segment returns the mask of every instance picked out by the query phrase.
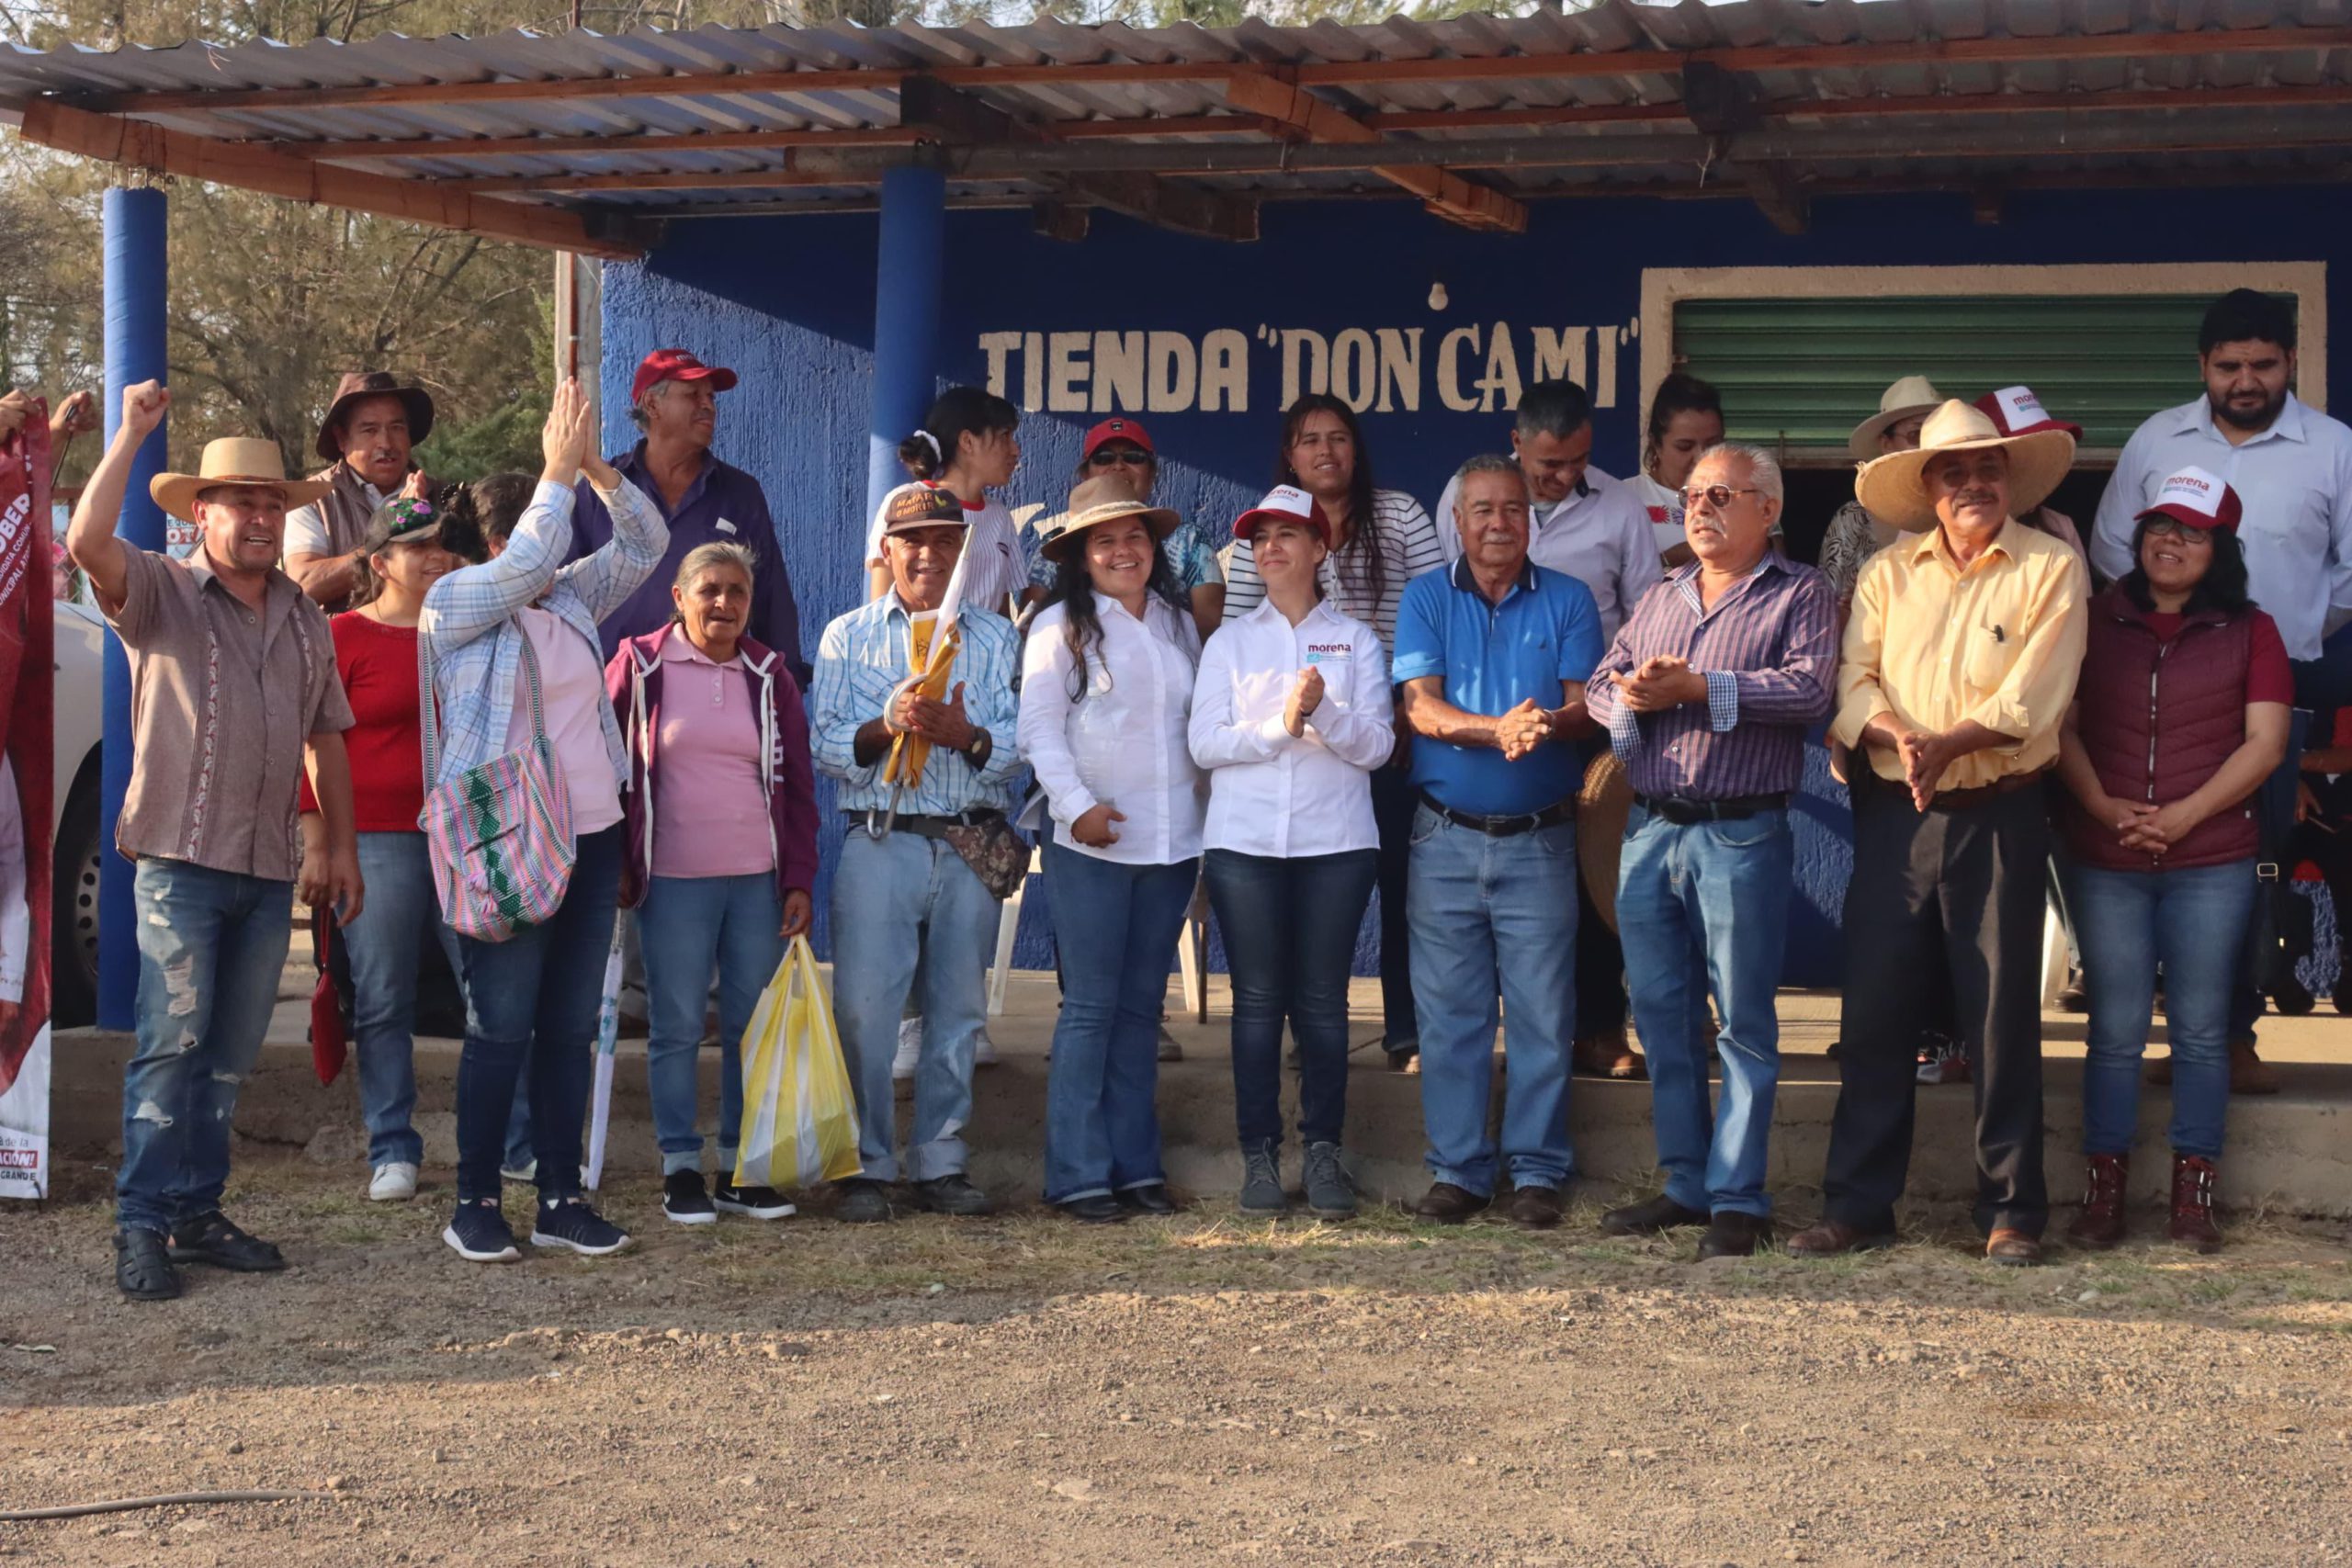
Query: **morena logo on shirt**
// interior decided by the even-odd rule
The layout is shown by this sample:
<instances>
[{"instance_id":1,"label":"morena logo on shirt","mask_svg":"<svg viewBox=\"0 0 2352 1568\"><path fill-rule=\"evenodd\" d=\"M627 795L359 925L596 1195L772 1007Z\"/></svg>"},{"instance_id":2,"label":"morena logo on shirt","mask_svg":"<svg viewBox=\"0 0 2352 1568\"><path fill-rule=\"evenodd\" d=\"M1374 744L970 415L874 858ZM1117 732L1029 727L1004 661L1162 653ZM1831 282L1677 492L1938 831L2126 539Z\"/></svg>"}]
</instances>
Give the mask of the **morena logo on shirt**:
<instances>
[{"instance_id":1,"label":"morena logo on shirt","mask_svg":"<svg viewBox=\"0 0 2352 1568\"><path fill-rule=\"evenodd\" d=\"M1311 664L1331 660L1339 660L1352 656L1352 643L1308 643L1306 651L1307 661Z\"/></svg>"}]
</instances>

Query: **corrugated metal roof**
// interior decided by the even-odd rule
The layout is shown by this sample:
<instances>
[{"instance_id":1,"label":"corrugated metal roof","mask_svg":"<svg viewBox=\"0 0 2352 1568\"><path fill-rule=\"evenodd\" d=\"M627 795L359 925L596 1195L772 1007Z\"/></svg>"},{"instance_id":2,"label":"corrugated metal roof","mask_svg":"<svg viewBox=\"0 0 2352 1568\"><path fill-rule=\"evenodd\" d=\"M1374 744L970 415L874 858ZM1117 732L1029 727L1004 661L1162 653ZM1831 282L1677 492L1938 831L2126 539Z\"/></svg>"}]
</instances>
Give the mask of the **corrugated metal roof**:
<instances>
[{"instance_id":1,"label":"corrugated metal roof","mask_svg":"<svg viewBox=\"0 0 2352 1568\"><path fill-rule=\"evenodd\" d=\"M1761 174L1788 192L1874 180L1895 186L2143 177L2198 163L2265 168L2267 177L2335 178L2352 141L2352 18L2338 0L1820 0L1658 5L1605 0L1569 14L1220 28L1069 24L727 28L325 40L43 52L0 45L0 117L17 118L43 98L192 136L514 206L665 214L856 201L917 139L940 147L955 201L1093 200L1083 172L1139 174L1250 198L1397 194L1366 152L1247 116L1221 132L1201 121L1233 115L1227 81L1234 72L1272 73L1385 135L1379 163L1442 165L1510 197L1656 188L1686 193ZM902 83L921 75L1020 124L1003 139L975 141L902 124ZM1729 72L1728 118L1694 126L1684 98L1700 69ZM134 139L122 162L153 150Z\"/></svg>"}]
</instances>

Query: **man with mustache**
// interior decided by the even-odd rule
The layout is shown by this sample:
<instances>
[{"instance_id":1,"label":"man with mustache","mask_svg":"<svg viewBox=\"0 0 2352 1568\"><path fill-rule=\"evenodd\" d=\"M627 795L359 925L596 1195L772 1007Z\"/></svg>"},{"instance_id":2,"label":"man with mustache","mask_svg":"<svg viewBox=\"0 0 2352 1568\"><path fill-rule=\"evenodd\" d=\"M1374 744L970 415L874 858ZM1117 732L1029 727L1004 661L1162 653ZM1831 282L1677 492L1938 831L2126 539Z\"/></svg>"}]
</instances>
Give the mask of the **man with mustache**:
<instances>
[{"instance_id":1,"label":"man with mustache","mask_svg":"<svg viewBox=\"0 0 2352 1568\"><path fill-rule=\"evenodd\" d=\"M2015 520L2044 501L2072 466L2074 436L2053 425L2007 436L1981 409L1951 400L1927 419L1918 449L1881 457L1858 471L1857 497L1871 513L1907 533L1862 567L1845 634L1832 738L1853 750L1854 867L1843 909L1847 976L1840 1029L1842 1086L1834 1117L1820 1223L1788 1241L1792 1255L1820 1257L1891 1245L1912 1149L1920 974L1949 966L1958 1034L1977 1049L1975 1219L1996 1265L2039 1263L2048 1208L2042 1158L2040 972L2049 835L2042 776L2054 765L2086 637L2086 572L2071 547Z\"/></svg>"},{"instance_id":2,"label":"man with mustache","mask_svg":"<svg viewBox=\"0 0 2352 1568\"><path fill-rule=\"evenodd\" d=\"M370 371L345 374L316 435L313 449L332 466L310 477L327 488L320 499L286 515L284 570L330 615L345 609L364 569L366 536L377 508L403 491L425 495L427 483L412 461L412 448L426 440L435 418L433 399L419 387L401 387L389 372Z\"/></svg>"},{"instance_id":3,"label":"man with mustache","mask_svg":"<svg viewBox=\"0 0 2352 1568\"><path fill-rule=\"evenodd\" d=\"M2240 495L2244 518L2240 536L2253 600L2274 619L2295 670L2295 709L2285 761L2255 797L2261 826L2261 863L2273 863L2292 827L2299 761L2314 718L2323 737L2332 732L2334 710L2352 704L2352 637L2331 637L2352 617L2352 430L2295 397L2297 327L2292 308L2271 295L2243 288L2223 296L2206 310L2199 334L2199 363L2205 396L2151 416L2127 442L2098 510L2091 543L2091 564L2109 580L2129 573L2136 519L2153 505L2168 475L2193 466L2218 476ZM2263 969L2277 946L2272 911L2283 893L2273 868L2249 932L2229 1021L2232 1092L2276 1093L2277 1076L2256 1055L2255 1026L2264 1010Z\"/></svg>"},{"instance_id":4,"label":"man with mustache","mask_svg":"<svg viewBox=\"0 0 2352 1568\"><path fill-rule=\"evenodd\" d=\"M1647 1046L1663 1193L1602 1216L1611 1234L1647 1234L1706 1224L1699 1258L1750 1255L1770 1233L1770 1199L1763 1182L1778 1066L1777 999L1793 863L1787 805L1803 780L1805 731L1830 710L1837 666L1836 602L1826 577L1771 548L1784 491L1778 462L1761 447L1717 444L1697 457L1681 496L1685 536L1696 560L1673 570L1638 604L1587 688L1587 705L1631 773L1637 811L1622 852L1616 909L1640 1034ZM1709 1110L1709 995L1724 1021L1715 1046L1724 1065L1721 1105Z\"/></svg>"}]
</instances>

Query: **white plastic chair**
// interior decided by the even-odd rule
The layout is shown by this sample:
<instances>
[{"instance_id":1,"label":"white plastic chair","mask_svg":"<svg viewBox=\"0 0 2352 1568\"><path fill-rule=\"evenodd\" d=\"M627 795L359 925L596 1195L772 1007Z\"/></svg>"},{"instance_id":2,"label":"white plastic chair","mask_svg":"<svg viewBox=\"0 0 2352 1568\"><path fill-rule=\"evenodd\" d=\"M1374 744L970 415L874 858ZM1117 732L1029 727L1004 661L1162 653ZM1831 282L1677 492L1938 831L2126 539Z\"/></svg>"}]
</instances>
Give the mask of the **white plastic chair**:
<instances>
[{"instance_id":1,"label":"white plastic chair","mask_svg":"<svg viewBox=\"0 0 2352 1568\"><path fill-rule=\"evenodd\" d=\"M1181 939L1178 954L1184 1003L1198 1023L1208 1022L1206 952L1209 908L1204 881L1197 881ZM1003 1014L1008 979L1026 882L1004 901L992 968L988 978L987 1012L992 1018ZM1042 850L1034 850L1029 871L1034 874L1042 871Z\"/></svg>"}]
</instances>

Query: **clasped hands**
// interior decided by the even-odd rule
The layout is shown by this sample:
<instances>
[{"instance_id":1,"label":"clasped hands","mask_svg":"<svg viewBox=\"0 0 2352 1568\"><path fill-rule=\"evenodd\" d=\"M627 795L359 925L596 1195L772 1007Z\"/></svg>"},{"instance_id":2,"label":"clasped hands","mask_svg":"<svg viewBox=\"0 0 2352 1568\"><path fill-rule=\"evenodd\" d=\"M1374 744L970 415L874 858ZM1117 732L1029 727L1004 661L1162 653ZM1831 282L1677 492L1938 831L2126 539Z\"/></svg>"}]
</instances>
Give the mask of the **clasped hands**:
<instances>
[{"instance_id":1,"label":"clasped hands","mask_svg":"<svg viewBox=\"0 0 2352 1568\"><path fill-rule=\"evenodd\" d=\"M970 750L977 733L966 712L964 682L956 682L945 703L923 694L916 682L901 686L886 709L883 721L894 734L912 734L954 751L964 752Z\"/></svg>"}]
</instances>

